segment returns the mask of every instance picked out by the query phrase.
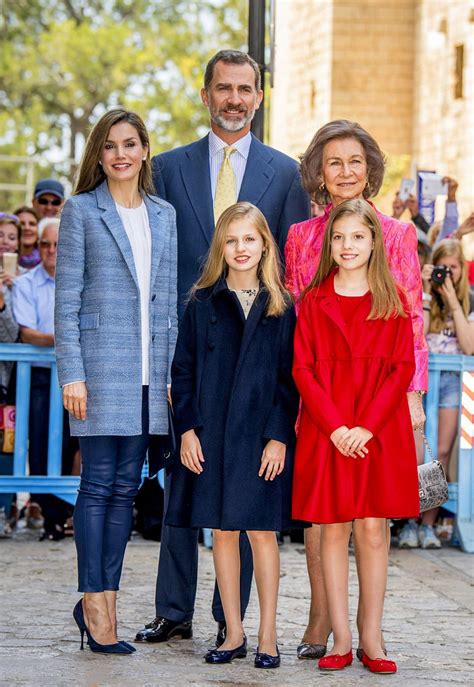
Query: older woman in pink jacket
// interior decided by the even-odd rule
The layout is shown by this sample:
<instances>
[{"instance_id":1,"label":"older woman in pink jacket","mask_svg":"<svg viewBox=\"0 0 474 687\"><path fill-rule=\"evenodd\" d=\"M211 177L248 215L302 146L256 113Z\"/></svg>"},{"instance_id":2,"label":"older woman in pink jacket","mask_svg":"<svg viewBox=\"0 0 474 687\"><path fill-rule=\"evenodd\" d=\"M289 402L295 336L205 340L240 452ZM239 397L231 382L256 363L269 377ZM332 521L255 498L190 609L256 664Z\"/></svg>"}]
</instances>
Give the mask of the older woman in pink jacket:
<instances>
[{"instance_id":1,"label":"older woman in pink jacket","mask_svg":"<svg viewBox=\"0 0 474 687\"><path fill-rule=\"evenodd\" d=\"M332 207L348 199L376 196L382 184L385 164L384 156L377 143L359 124L345 120L334 120L318 130L301 160L303 185L316 204L325 206L324 214L291 226L285 248L286 268L286 287L297 299L313 277L318 266L326 223ZM416 371L408 391L408 397L413 427L421 427L425 420L421 399L421 394L427 390L428 353L423 331L422 286L417 253L417 239L415 226L384 215L376 210L382 226L389 264L395 279L406 291L413 323ZM314 524L305 534L307 563L311 586L311 604L309 622L298 650L298 658L319 658L325 654L328 635L331 630L319 556L320 527ZM363 646L363 628L359 626L359 647L357 654L360 659ZM362 599L362 603L372 603L370 599Z\"/></svg>"}]
</instances>

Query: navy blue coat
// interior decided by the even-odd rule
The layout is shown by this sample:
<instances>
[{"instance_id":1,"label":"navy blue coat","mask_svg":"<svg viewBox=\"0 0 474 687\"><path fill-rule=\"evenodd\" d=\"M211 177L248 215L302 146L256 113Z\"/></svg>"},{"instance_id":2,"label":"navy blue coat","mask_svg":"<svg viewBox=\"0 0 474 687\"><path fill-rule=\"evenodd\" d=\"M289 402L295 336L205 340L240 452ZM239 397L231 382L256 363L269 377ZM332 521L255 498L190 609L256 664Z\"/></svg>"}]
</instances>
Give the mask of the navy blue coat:
<instances>
[{"instance_id":1,"label":"navy blue coat","mask_svg":"<svg viewBox=\"0 0 474 687\"><path fill-rule=\"evenodd\" d=\"M267 292L260 290L246 321L236 294L229 290L223 278L213 288L200 290L187 306L179 331L177 345L172 367L172 397L178 436L193 427L199 437L204 455L203 472L199 475L194 474L177 461L172 478L167 524L182 527L207 527L228 530L280 530L290 525L291 503L291 488L296 421L299 397L292 378L293 338L296 315L292 306L281 317L266 317L265 312ZM263 449L269 439L281 440L287 447L284 471L272 482L258 476Z\"/></svg>"},{"instance_id":2,"label":"navy blue coat","mask_svg":"<svg viewBox=\"0 0 474 687\"><path fill-rule=\"evenodd\" d=\"M178 318L182 316L190 288L197 280L202 262L206 255L215 229L210 175L208 135L203 139L156 156L152 159L154 184L158 195L172 204L177 214L178 248ZM296 162L286 155L261 143L253 134L238 200L251 202L259 208L265 216L282 254L286 241L289 228L292 224L308 219L310 215L310 200L301 185L300 172Z\"/></svg>"}]
</instances>

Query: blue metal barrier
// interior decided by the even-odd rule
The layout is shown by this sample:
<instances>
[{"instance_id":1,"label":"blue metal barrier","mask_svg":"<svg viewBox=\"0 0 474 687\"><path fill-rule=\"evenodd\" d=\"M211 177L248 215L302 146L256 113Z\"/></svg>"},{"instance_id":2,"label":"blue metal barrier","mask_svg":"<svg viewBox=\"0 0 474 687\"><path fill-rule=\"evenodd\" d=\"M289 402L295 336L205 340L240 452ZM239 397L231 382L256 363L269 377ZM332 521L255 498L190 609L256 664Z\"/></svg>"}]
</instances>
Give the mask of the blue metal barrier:
<instances>
[{"instance_id":1,"label":"blue metal barrier","mask_svg":"<svg viewBox=\"0 0 474 687\"><path fill-rule=\"evenodd\" d=\"M0 361L17 361L16 412L16 425L13 467L13 475L0 475L0 493L23 491L34 493L52 493L71 503L75 502L80 478L61 475L62 427L63 418L61 390L58 383L54 349L38 347L25 344L0 344ZM48 363L52 367L50 401L48 456L48 474L44 476L28 476L26 472L28 448L28 427L31 372L31 363ZM460 446L458 456L458 480L449 484L450 498L445 507L456 515L457 530L462 549L474 553L474 449L471 442L470 448ZM460 386L464 373L474 373L474 356L456 356L429 354L429 392L426 398L426 435L435 452L437 447L439 390L440 372L446 370L460 372ZM425 461L432 460L426 451Z\"/></svg>"},{"instance_id":2,"label":"blue metal barrier","mask_svg":"<svg viewBox=\"0 0 474 687\"><path fill-rule=\"evenodd\" d=\"M79 481L79 477L61 476L63 414L62 393L58 383L54 348L15 343L16 344L0 344L0 361L17 361L15 445L13 460L13 475L0 475L0 493L24 491L31 493L52 493L71 503L75 502ZM29 408L32 363L50 365L51 369L50 407L49 418L44 418L45 426L48 422L48 459L47 476L27 476Z\"/></svg>"},{"instance_id":3,"label":"blue metal barrier","mask_svg":"<svg viewBox=\"0 0 474 687\"><path fill-rule=\"evenodd\" d=\"M444 507L456 515L456 529L462 549L467 552L474 553L474 452L472 437L472 420L471 409L468 394L464 394L466 403L469 407L465 407L464 423L467 428L466 435L470 435L460 442L458 453L457 480L449 484L449 501ZM439 392L440 386L440 372L445 371L451 371L460 373L460 388L462 392L463 381L472 388L471 374L474 373L474 356L430 354L429 359L429 391L426 398L426 414L427 418L425 434L435 454L437 449ZM463 405L461 399L459 418L459 427L461 427L461 420L463 413ZM429 462L431 458L426 449L425 454L425 462Z\"/></svg>"}]
</instances>

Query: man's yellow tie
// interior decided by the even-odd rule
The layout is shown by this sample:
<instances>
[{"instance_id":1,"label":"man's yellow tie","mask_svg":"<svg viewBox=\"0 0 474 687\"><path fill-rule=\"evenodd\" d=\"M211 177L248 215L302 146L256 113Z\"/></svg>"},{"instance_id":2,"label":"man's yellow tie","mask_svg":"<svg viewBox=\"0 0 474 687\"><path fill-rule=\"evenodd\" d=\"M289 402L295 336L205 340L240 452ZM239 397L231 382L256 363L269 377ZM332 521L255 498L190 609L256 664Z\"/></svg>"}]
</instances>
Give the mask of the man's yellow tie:
<instances>
[{"instance_id":1,"label":"man's yellow tie","mask_svg":"<svg viewBox=\"0 0 474 687\"><path fill-rule=\"evenodd\" d=\"M216 225L221 213L237 201L236 180L235 174L230 161L230 155L237 150L231 146L224 147L224 159L218 174L214 203L214 217Z\"/></svg>"}]
</instances>

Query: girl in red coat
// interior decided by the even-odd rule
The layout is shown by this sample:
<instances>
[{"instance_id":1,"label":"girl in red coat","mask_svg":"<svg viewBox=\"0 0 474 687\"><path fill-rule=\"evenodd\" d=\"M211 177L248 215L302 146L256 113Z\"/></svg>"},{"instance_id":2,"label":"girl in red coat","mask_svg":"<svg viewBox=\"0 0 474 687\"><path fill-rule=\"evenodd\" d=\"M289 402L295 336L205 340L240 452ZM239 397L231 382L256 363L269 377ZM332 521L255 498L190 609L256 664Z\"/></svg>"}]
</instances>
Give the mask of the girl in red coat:
<instances>
[{"instance_id":1,"label":"girl in red coat","mask_svg":"<svg viewBox=\"0 0 474 687\"><path fill-rule=\"evenodd\" d=\"M417 517L419 510L417 464L406 393L414 371L413 333L410 319L405 312L405 299L393 280L387 262L380 223L374 210L366 201L358 199L341 203L332 211L325 233L320 264L316 275L304 294L295 335L293 374L302 398L302 410L295 462L293 490L293 517L322 525L321 547L324 579L334 637L333 650L318 662L321 669L338 670L352 663L351 636L348 613L348 542L352 531L356 545L359 583L364 602L362 613L364 664L375 672L396 672L396 663L386 660L381 644L381 626L388 565L386 518Z\"/></svg>"}]
</instances>

